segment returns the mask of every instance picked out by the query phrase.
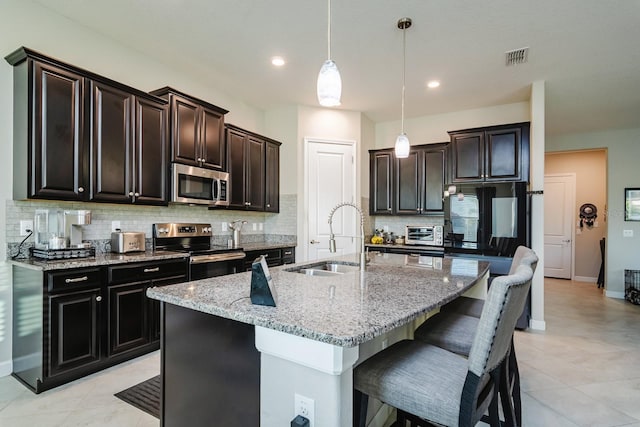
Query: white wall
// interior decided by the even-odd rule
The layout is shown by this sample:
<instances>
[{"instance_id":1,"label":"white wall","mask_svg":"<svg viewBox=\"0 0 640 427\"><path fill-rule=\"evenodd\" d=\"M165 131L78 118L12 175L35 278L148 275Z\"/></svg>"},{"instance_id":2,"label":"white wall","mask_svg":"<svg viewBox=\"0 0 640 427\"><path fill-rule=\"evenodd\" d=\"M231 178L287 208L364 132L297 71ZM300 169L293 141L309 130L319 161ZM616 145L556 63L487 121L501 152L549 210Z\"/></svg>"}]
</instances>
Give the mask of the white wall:
<instances>
[{"instance_id":1,"label":"white wall","mask_svg":"<svg viewBox=\"0 0 640 427\"><path fill-rule=\"evenodd\" d=\"M480 109L466 110L457 112L405 119L405 130L412 145L443 142L448 142L450 138L447 132L457 130L510 123L530 121L529 102L521 102ZM393 147L397 136L400 130L400 121L379 122L375 126L375 148L384 148Z\"/></svg>"},{"instance_id":2,"label":"white wall","mask_svg":"<svg viewBox=\"0 0 640 427\"><path fill-rule=\"evenodd\" d=\"M640 250L640 222L634 222L624 221L624 189L630 187L640 188L640 175L638 171L638 159L640 159L640 128L635 129L615 130L587 133L556 136L547 138L546 147L547 152L602 148L607 148L607 211L606 278L606 295L610 297L622 298L624 294L624 269L640 269L640 258L638 254ZM623 237L623 230L633 230L634 236L629 238Z\"/></svg>"}]
</instances>

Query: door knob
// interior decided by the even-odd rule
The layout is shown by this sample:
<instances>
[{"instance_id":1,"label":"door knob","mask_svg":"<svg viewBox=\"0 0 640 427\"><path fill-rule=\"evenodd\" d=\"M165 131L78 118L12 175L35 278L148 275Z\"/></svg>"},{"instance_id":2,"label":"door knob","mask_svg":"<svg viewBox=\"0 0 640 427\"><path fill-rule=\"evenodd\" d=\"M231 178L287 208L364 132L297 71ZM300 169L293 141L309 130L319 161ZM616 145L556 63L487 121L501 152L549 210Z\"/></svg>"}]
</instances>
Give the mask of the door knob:
<instances>
[{"instance_id":1,"label":"door knob","mask_svg":"<svg viewBox=\"0 0 640 427\"><path fill-rule=\"evenodd\" d=\"M320 242L321 241L311 240L310 243L313 244L319 244Z\"/></svg>"},{"instance_id":2,"label":"door knob","mask_svg":"<svg viewBox=\"0 0 640 427\"><path fill-rule=\"evenodd\" d=\"M569 243L572 241L569 239L561 241L564 243Z\"/></svg>"}]
</instances>

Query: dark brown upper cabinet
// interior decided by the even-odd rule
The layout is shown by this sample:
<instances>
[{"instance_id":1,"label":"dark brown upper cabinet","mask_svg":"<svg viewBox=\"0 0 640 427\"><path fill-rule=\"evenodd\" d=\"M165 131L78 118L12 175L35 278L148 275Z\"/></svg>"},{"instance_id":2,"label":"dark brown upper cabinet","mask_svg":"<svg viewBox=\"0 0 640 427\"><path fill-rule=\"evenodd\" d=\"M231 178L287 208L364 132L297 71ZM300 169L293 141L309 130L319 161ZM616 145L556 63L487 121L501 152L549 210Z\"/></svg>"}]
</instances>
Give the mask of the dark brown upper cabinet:
<instances>
[{"instance_id":1,"label":"dark brown upper cabinet","mask_svg":"<svg viewBox=\"0 0 640 427\"><path fill-rule=\"evenodd\" d=\"M168 100L170 107L171 161L216 170L225 170L226 153L224 139L224 116L228 111L202 100L198 99L169 87L163 87L150 93Z\"/></svg>"},{"instance_id":2,"label":"dark brown upper cabinet","mask_svg":"<svg viewBox=\"0 0 640 427\"><path fill-rule=\"evenodd\" d=\"M401 159L396 158L393 149L374 150L370 151L370 214L375 215L422 215L441 215L444 209L443 198L446 164L446 155L447 143L440 143L413 146L408 157Z\"/></svg>"},{"instance_id":3,"label":"dark brown upper cabinet","mask_svg":"<svg viewBox=\"0 0 640 427\"><path fill-rule=\"evenodd\" d=\"M444 209L443 200L446 144L428 144L430 145L417 146L410 151L409 157L395 160L394 213L399 214L424 214L435 215L442 214Z\"/></svg>"},{"instance_id":4,"label":"dark brown upper cabinet","mask_svg":"<svg viewBox=\"0 0 640 427\"><path fill-rule=\"evenodd\" d=\"M226 138L228 154L227 167L230 183L230 201L229 208L264 211L265 207L265 160L266 140L262 137L232 125L227 125Z\"/></svg>"},{"instance_id":5,"label":"dark brown upper cabinet","mask_svg":"<svg viewBox=\"0 0 640 427\"><path fill-rule=\"evenodd\" d=\"M279 196L280 192L279 187L279 176L280 172L279 163L279 151L281 143L277 142L278 141L267 140L266 145L266 163L265 200L265 211L279 213Z\"/></svg>"},{"instance_id":6,"label":"dark brown upper cabinet","mask_svg":"<svg viewBox=\"0 0 640 427\"><path fill-rule=\"evenodd\" d=\"M392 198L393 190L392 184L393 164L395 158L392 150L389 149L381 151L370 151L370 213L378 215L393 214L393 202Z\"/></svg>"},{"instance_id":7,"label":"dark brown upper cabinet","mask_svg":"<svg viewBox=\"0 0 640 427\"><path fill-rule=\"evenodd\" d=\"M529 181L529 123L527 122L449 132L451 139L451 183L492 181Z\"/></svg>"},{"instance_id":8,"label":"dark brown upper cabinet","mask_svg":"<svg viewBox=\"0 0 640 427\"><path fill-rule=\"evenodd\" d=\"M85 79L83 75L67 68L26 56L28 51L21 49L6 57L7 61L14 66L14 195L14 199L35 198L71 200L86 200L88 193L85 182L87 169L88 153L84 144L84 95Z\"/></svg>"},{"instance_id":9,"label":"dark brown upper cabinet","mask_svg":"<svg viewBox=\"0 0 640 427\"><path fill-rule=\"evenodd\" d=\"M168 167L167 106L164 100L90 72L58 61L26 48L20 48L5 58L14 68L14 199L33 198L151 204L168 204Z\"/></svg>"},{"instance_id":10,"label":"dark brown upper cabinet","mask_svg":"<svg viewBox=\"0 0 640 427\"><path fill-rule=\"evenodd\" d=\"M166 105L157 101L136 96L131 93L105 83L91 81L90 107L91 126L90 145L92 155L91 172L91 201L97 201L163 205L168 203L168 141L166 136L167 122L167 112Z\"/></svg>"}]
</instances>

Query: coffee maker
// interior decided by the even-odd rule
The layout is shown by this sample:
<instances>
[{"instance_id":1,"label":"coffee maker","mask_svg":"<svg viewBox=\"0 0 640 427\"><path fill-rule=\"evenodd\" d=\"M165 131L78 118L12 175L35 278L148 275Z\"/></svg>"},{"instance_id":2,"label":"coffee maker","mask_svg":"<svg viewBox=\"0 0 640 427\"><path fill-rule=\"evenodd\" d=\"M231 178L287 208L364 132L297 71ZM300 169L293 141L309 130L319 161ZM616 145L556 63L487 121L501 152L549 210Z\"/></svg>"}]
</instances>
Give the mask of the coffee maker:
<instances>
[{"instance_id":1,"label":"coffee maker","mask_svg":"<svg viewBox=\"0 0 640 427\"><path fill-rule=\"evenodd\" d=\"M35 233L35 248L43 250L55 250L71 248L87 248L89 244L83 243L82 230L83 225L91 224L91 211L87 210L58 210L38 209L35 213L34 225Z\"/></svg>"}]
</instances>

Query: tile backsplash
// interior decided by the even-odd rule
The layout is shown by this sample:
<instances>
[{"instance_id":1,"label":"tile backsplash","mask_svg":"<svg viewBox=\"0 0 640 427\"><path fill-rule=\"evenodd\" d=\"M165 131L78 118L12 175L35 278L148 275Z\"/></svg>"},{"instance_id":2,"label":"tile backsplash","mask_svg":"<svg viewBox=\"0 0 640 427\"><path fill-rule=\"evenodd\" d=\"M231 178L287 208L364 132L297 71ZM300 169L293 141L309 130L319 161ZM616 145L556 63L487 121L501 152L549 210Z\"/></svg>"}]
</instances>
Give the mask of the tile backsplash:
<instances>
[{"instance_id":1,"label":"tile backsplash","mask_svg":"<svg viewBox=\"0 0 640 427\"><path fill-rule=\"evenodd\" d=\"M113 222L119 222L119 228L124 231L135 231L144 232L149 240L152 233L152 224L167 222L199 222L212 224L214 243L226 242L232 233L227 229L226 224L239 218L248 222L241 231L246 242L258 242L266 240L295 240L297 225L296 211L297 195L280 195L280 214L258 212L222 210L210 210L202 206L175 205L165 206L134 206L115 204L28 200L24 201L6 200L6 233L8 254L15 254L17 244L23 240L25 236L20 236L20 220L33 220L36 209L91 210L91 224L83 226L83 239L96 243L96 248L100 250L103 242L109 240ZM29 237L23 246L25 249L33 245L33 237Z\"/></svg>"}]
</instances>

